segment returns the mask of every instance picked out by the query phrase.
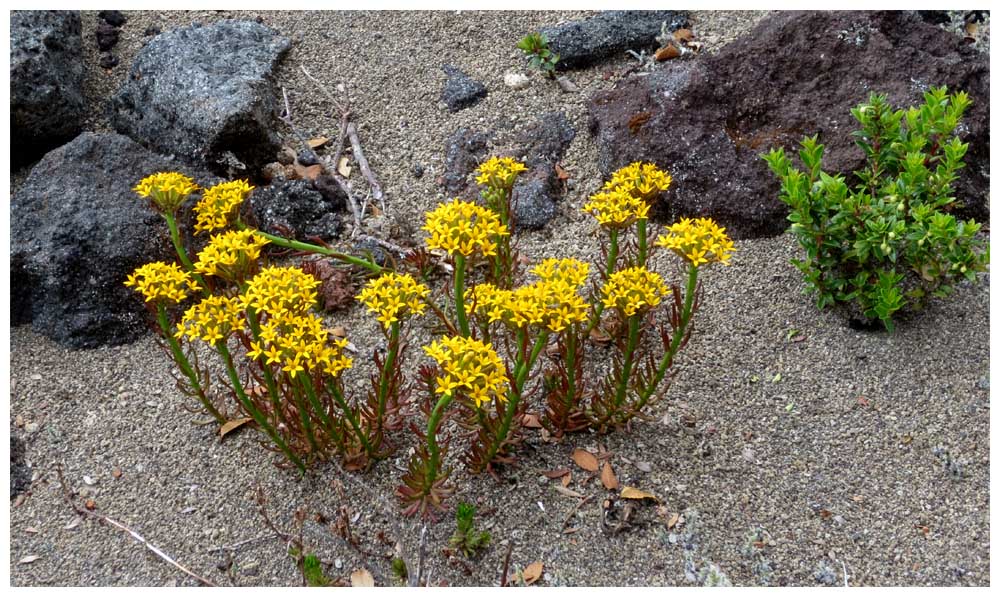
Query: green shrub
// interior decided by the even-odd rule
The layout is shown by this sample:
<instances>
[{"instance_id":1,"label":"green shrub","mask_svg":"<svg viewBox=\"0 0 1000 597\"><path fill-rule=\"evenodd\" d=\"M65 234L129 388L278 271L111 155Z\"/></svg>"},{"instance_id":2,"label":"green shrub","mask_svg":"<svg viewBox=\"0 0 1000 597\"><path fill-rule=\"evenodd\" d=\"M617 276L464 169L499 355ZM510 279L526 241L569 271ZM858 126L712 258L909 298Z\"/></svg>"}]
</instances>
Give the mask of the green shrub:
<instances>
[{"instance_id":1,"label":"green shrub","mask_svg":"<svg viewBox=\"0 0 1000 597\"><path fill-rule=\"evenodd\" d=\"M521 39L517 44L517 48L521 49L530 60L530 64L535 68L543 72L547 77L552 78L554 77L556 63L559 61L559 55L552 52L548 46L548 40L544 34L538 33L532 33Z\"/></svg>"},{"instance_id":2,"label":"green shrub","mask_svg":"<svg viewBox=\"0 0 1000 597\"><path fill-rule=\"evenodd\" d=\"M459 503L456 510L456 518L457 528L450 540L450 544L461 551L466 557L470 557L478 550L487 546L492 538L488 531L477 531L474 527L475 506L467 503Z\"/></svg>"},{"instance_id":3,"label":"green shrub","mask_svg":"<svg viewBox=\"0 0 1000 597\"><path fill-rule=\"evenodd\" d=\"M943 297L952 292L955 282L963 278L971 281L988 265L988 246L976 236L981 224L957 219L950 212L959 206L951 190L969 145L961 142L955 130L971 101L965 92L950 94L944 86L924 93L925 104L905 110L893 110L884 95L872 94L869 100L850 111L862 128L852 134L868 160L864 169L854 172L853 186L848 186L844 176L830 175L821 169L824 147L815 135L802 140L799 155L805 171L794 168L781 147L762 156L782 183L780 199L790 207L791 229L806 252L806 259L792 261L805 275L807 291L816 294L819 309L836 304L854 305L868 321L880 320L889 331L893 331L893 316L903 308L920 309L930 296Z\"/></svg>"}]
</instances>

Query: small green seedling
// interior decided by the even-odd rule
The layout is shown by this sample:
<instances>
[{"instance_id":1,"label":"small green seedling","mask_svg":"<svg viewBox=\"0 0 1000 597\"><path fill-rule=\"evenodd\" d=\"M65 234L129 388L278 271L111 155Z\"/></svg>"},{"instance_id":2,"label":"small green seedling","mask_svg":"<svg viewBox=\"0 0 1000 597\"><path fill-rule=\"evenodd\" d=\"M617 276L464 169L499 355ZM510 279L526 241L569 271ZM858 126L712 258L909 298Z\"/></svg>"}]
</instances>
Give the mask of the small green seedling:
<instances>
[{"instance_id":1,"label":"small green seedling","mask_svg":"<svg viewBox=\"0 0 1000 597\"><path fill-rule=\"evenodd\" d=\"M303 561L303 574L307 586L312 587L323 587L328 586L332 583L323 572L320 560L315 554L307 554Z\"/></svg>"},{"instance_id":2,"label":"small green seedling","mask_svg":"<svg viewBox=\"0 0 1000 597\"><path fill-rule=\"evenodd\" d=\"M451 538L449 542L451 546L462 551L466 557L470 557L478 550L487 546L492 538L488 531L477 531L474 527L473 519L476 511L475 506L467 503L459 503L456 510L456 518L457 528L455 533Z\"/></svg>"},{"instance_id":3,"label":"small green seedling","mask_svg":"<svg viewBox=\"0 0 1000 597\"><path fill-rule=\"evenodd\" d=\"M555 66L559 59L559 55L552 52L548 46L549 41L545 35L540 33L532 33L521 39L517 44L517 48L521 49L530 60L531 65L542 72L549 78L554 78L555 74Z\"/></svg>"}]
</instances>

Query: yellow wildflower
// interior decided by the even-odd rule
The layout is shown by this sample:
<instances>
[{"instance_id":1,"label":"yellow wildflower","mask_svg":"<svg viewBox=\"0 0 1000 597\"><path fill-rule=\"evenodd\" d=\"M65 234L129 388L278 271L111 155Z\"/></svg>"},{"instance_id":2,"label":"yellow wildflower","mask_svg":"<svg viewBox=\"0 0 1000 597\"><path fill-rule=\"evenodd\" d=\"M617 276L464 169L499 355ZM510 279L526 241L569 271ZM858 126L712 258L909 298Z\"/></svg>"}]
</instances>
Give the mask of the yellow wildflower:
<instances>
[{"instance_id":1,"label":"yellow wildflower","mask_svg":"<svg viewBox=\"0 0 1000 597\"><path fill-rule=\"evenodd\" d=\"M198 254L198 261L193 265L198 272L208 275L215 275L231 281L239 280L249 274L255 266L262 247L270 242L254 230L228 231L212 236L210 243Z\"/></svg>"},{"instance_id":2,"label":"yellow wildflower","mask_svg":"<svg viewBox=\"0 0 1000 597\"><path fill-rule=\"evenodd\" d=\"M634 267L625 269L612 273L602 288L603 301L605 308L618 308L625 316L630 317L640 312L658 305L663 297L667 296L670 292L659 275L642 267Z\"/></svg>"},{"instance_id":3,"label":"yellow wildflower","mask_svg":"<svg viewBox=\"0 0 1000 597\"><path fill-rule=\"evenodd\" d=\"M152 262L137 268L127 279L124 284L128 287L133 288L144 295L146 302L156 302L160 301L178 303L186 299L190 292L198 291L198 286L189 274L180 268L177 264L160 262Z\"/></svg>"},{"instance_id":4,"label":"yellow wildflower","mask_svg":"<svg viewBox=\"0 0 1000 597\"><path fill-rule=\"evenodd\" d=\"M647 203L651 203L659 194L668 189L672 181L670 174L660 169L653 163L634 162L613 173L611 179L603 186L606 191L618 189L628 191L636 197L642 199Z\"/></svg>"},{"instance_id":5,"label":"yellow wildflower","mask_svg":"<svg viewBox=\"0 0 1000 597\"><path fill-rule=\"evenodd\" d=\"M203 194L202 199L193 207L197 217L195 232L210 232L225 228L230 225L233 215L237 213L241 204L254 188L246 180L237 180L218 184L206 190Z\"/></svg>"},{"instance_id":6,"label":"yellow wildflower","mask_svg":"<svg viewBox=\"0 0 1000 597\"><path fill-rule=\"evenodd\" d=\"M729 260L735 249L732 241L725 232L725 228L720 227L710 218L700 218L693 220L685 217L678 222L668 227L668 234L659 236L655 245L670 249L696 267L708 263L719 262L725 265L729 265Z\"/></svg>"},{"instance_id":7,"label":"yellow wildflower","mask_svg":"<svg viewBox=\"0 0 1000 597\"><path fill-rule=\"evenodd\" d=\"M369 281L365 288L355 297L364 304L370 312L377 314L377 318L387 330L393 323L412 314L422 315L427 306L422 300L431 292L425 285L417 283L411 275L389 272L376 279Z\"/></svg>"},{"instance_id":8,"label":"yellow wildflower","mask_svg":"<svg viewBox=\"0 0 1000 597\"><path fill-rule=\"evenodd\" d=\"M285 267L269 266L263 268L248 284L242 298L244 307L253 309L260 313L265 313L272 316L278 316L286 313L303 314L315 305L317 298L316 288L320 285L320 281L296 267Z\"/></svg>"},{"instance_id":9,"label":"yellow wildflower","mask_svg":"<svg viewBox=\"0 0 1000 597\"><path fill-rule=\"evenodd\" d=\"M176 172L159 172L151 175L141 180L133 190L142 197L149 198L163 213L174 214L189 195L199 188L191 178Z\"/></svg>"},{"instance_id":10,"label":"yellow wildflower","mask_svg":"<svg viewBox=\"0 0 1000 597\"><path fill-rule=\"evenodd\" d=\"M209 296L196 305L187 310L177 328L176 337L181 338L186 335L190 339L200 339L209 343L214 343L225 339L233 331L242 328L241 306L236 298L232 298L221 296Z\"/></svg>"},{"instance_id":11,"label":"yellow wildflower","mask_svg":"<svg viewBox=\"0 0 1000 597\"><path fill-rule=\"evenodd\" d=\"M322 320L313 313L294 313L286 311L270 317L261 325L260 343L252 346L254 350L254 358L266 358L266 365L278 364L283 371L293 376L303 372L313 373L318 372L334 377L352 366L352 360L343 353L349 341L342 339L331 340L330 332L324 328Z\"/></svg>"},{"instance_id":12,"label":"yellow wildflower","mask_svg":"<svg viewBox=\"0 0 1000 597\"><path fill-rule=\"evenodd\" d=\"M633 195L628 189L616 188L609 190L605 190L591 196L590 201L583 206L583 211L593 214L600 224L609 228L624 228L629 226L637 220L642 219L648 219L649 204L641 198Z\"/></svg>"},{"instance_id":13,"label":"yellow wildflower","mask_svg":"<svg viewBox=\"0 0 1000 597\"><path fill-rule=\"evenodd\" d=\"M490 187L504 189L510 189L513 185L518 175L527 170L526 165L509 157L492 157L477 168L478 175L476 179L477 184Z\"/></svg>"},{"instance_id":14,"label":"yellow wildflower","mask_svg":"<svg viewBox=\"0 0 1000 597\"><path fill-rule=\"evenodd\" d=\"M505 366L490 344L473 339L459 336L443 338L423 348L439 365L441 375L436 378L436 393L444 395L457 391L474 401L477 407L488 403L495 397L505 401L508 384Z\"/></svg>"},{"instance_id":15,"label":"yellow wildflower","mask_svg":"<svg viewBox=\"0 0 1000 597\"><path fill-rule=\"evenodd\" d=\"M422 228L430 234L426 244L432 249L441 249L453 254L459 254L468 257L476 253L483 256L491 256L496 254L497 246L497 237L509 235L509 230L501 223L497 214L479 205L455 199L452 203L439 205L434 211L428 213L426 225Z\"/></svg>"}]
</instances>

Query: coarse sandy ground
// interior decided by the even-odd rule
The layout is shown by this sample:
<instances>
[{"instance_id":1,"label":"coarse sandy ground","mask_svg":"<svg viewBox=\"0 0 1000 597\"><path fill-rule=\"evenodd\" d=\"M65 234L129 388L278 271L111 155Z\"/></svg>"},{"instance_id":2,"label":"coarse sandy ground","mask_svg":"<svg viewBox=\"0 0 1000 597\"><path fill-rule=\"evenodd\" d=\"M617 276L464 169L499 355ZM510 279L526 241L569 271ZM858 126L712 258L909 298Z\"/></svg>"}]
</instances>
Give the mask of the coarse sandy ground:
<instances>
[{"instance_id":1,"label":"coarse sandy ground","mask_svg":"<svg viewBox=\"0 0 1000 597\"><path fill-rule=\"evenodd\" d=\"M428 566L435 584L497 585L508 546L512 573L540 560L545 565L542 585L694 585L714 566L736 585L841 584L864 585L989 585L989 277L904 322L895 335L851 330L836 313L816 311L789 259L799 254L793 238L740 241L732 266L709 268L696 333L679 360L678 377L651 419L606 436L578 435L556 445L532 432L516 468L504 470L500 480L467 474L456 460L457 502L477 503L480 523L494 535L493 544L471 562L441 553L454 529L450 514L428 528ZM388 555L397 539L412 562L421 524L400 518L394 496L406 450L366 474L343 477L333 465L322 465L304 479L276 466L251 429L218 440L212 427L194 425L172 384L169 361L151 336L133 345L88 351L67 351L22 326L11 332L11 416L37 479L27 497L12 502L10 567L13 585L185 585L196 584L123 534L90 521L66 528L74 518L51 471L60 464L71 487L96 502L98 511L127 525L191 569L222 585L295 585L302 581L283 543L267 532L254 502L255 487L263 487L271 517L281 529L293 529L293 512L302 505L311 513L303 529L307 547L323 559L328 577L344 580L360 566L371 571L378 585L393 584ZM502 139L552 108L565 110L579 133L562 165L578 180L547 229L521 237L521 250L533 257L572 255L594 259L599 240L592 222L576 210L600 182L586 125L585 97L612 84L633 59L614 59L569 75L583 92L569 95L536 76L528 89L517 91L503 85L504 72L526 72L514 44L525 32L585 13L390 13L261 13L265 22L297 41L277 77L289 90L296 122L309 136L336 136L339 119L301 72L300 64L331 87L344 82L369 160L388 194L388 219L370 231L407 243L428 209L444 198L434 180L442 173L445 139L459 126L495 128ZM164 29L229 17L254 18L259 13L129 13L117 51L123 63L108 74L98 67L92 37L96 15L84 13L92 129L107 128L99 103L117 87L151 23ZM663 508L643 504L632 516L632 527L611 534L602 527L603 499L614 496L572 463L574 447L608 450L619 481L657 495ZM490 88L486 100L453 116L439 104L443 62L455 64ZM693 28L710 51L750 28L762 13L693 13ZM361 357L377 347L377 325L356 306L329 319L345 328L360 351L349 383L360 389L366 377ZM540 471L565 467L574 471L570 489L593 498L568 517L580 500L562 495ZM329 529L344 506L360 544L353 548ZM672 257L661 254L653 264L668 274ZM417 326L414 347L430 338L427 328ZM416 163L428 170L419 180L410 173Z\"/></svg>"}]
</instances>

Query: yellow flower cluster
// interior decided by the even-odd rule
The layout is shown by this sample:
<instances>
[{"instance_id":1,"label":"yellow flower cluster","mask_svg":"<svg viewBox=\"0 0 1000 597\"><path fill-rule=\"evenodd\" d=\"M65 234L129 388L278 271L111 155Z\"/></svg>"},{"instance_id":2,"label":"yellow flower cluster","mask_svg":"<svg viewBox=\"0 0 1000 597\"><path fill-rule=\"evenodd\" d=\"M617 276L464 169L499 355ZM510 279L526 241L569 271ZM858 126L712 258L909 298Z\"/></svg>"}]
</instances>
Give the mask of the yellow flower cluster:
<instances>
[{"instance_id":1,"label":"yellow flower cluster","mask_svg":"<svg viewBox=\"0 0 1000 597\"><path fill-rule=\"evenodd\" d=\"M605 308L618 308L625 316L630 317L643 310L654 307L660 303L661 299L670 293L663 280L657 273L650 271L643 267L634 267L613 272L602 288L603 301Z\"/></svg>"},{"instance_id":2,"label":"yellow flower cluster","mask_svg":"<svg viewBox=\"0 0 1000 597\"><path fill-rule=\"evenodd\" d=\"M590 201L583 206L582 211L593 214L600 224L609 228L626 228L637 220L648 218L649 204L640 197L635 197L629 189L614 188L609 190L604 190L591 196Z\"/></svg>"},{"instance_id":3,"label":"yellow flower cluster","mask_svg":"<svg viewBox=\"0 0 1000 597\"><path fill-rule=\"evenodd\" d=\"M377 318L387 330L391 324L411 314L422 315L427 306L422 300L431 292L426 286L416 282L412 275L389 272L376 279L370 281L356 298L364 304L370 312L377 314Z\"/></svg>"},{"instance_id":4,"label":"yellow flower cluster","mask_svg":"<svg viewBox=\"0 0 1000 597\"><path fill-rule=\"evenodd\" d=\"M509 157L492 157L481 165L477 170L478 174L475 181L480 185L496 188L510 189L519 174L527 170L526 165Z\"/></svg>"},{"instance_id":5,"label":"yellow flower cluster","mask_svg":"<svg viewBox=\"0 0 1000 597\"><path fill-rule=\"evenodd\" d=\"M320 285L320 281L296 267L287 267L269 266L263 268L249 283L242 297L243 306L274 317L290 314L297 315L305 313L316 304L317 297L316 288Z\"/></svg>"},{"instance_id":6,"label":"yellow flower cluster","mask_svg":"<svg viewBox=\"0 0 1000 597\"><path fill-rule=\"evenodd\" d=\"M479 316L487 318L490 323L501 320L517 328L533 325L558 333L573 324L588 320L589 306L577 292L587 278L589 265L574 259L549 259L531 270L542 279L537 282L511 290L501 289L491 284L482 284L466 291L465 301Z\"/></svg>"},{"instance_id":7,"label":"yellow flower cluster","mask_svg":"<svg viewBox=\"0 0 1000 597\"><path fill-rule=\"evenodd\" d=\"M209 232L226 228L231 223L233 216L238 210L241 204L254 188L243 179L218 184L206 190L203 194L202 199L193 207L197 218L195 226L195 232Z\"/></svg>"},{"instance_id":8,"label":"yellow flower cluster","mask_svg":"<svg viewBox=\"0 0 1000 597\"><path fill-rule=\"evenodd\" d=\"M208 275L215 275L231 281L240 279L247 275L259 257L261 248L270 242L254 230L228 231L212 236L210 242L198 255L198 261L193 265L198 272Z\"/></svg>"},{"instance_id":9,"label":"yellow flower cluster","mask_svg":"<svg viewBox=\"0 0 1000 597\"><path fill-rule=\"evenodd\" d=\"M176 212L187 197L199 188L192 179L178 172L161 172L150 175L141 180L133 190L142 197L151 199L154 204L166 213L172 214Z\"/></svg>"},{"instance_id":10,"label":"yellow flower cluster","mask_svg":"<svg viewBox=\"0 0 1000 597\"><path fill-rule=\"evenodd\" d=\"M494 212L475 204L455 199L452 203L439 205L434 211L428 213L426 225L422 228L430 234L426 244L432 249L441 249L453 254L457 253L467 257L475 253L485 256L495 255L497 248L497 237L509 235L509 232Z\"/></svg>"},{"instance_id":11,"label":"yellow flower cluster","mask_svg":"<svg viewBox=\"0 0 1000 597\"><path fill-rule=\"evenodd\" d=\"M442 375L436 378L436 392L443 395L450 394L457 390L474 400L477 407L489 403L495 395L505 401L508 384L505 366L490 344L473 339L458 336L444 338L423 349L439 364Z\"/></svg>"},{"instance_id":12,"label":"yellow flower cluster","mask_svg":"<svg viewBox=\"0 0 1000 597\"><path fill-rule=\"evenodd\" d=\"M266 365L279 364L283 371L293 376L301 372L311 372L318 371L335 378L343 371L352 366L352 360L343 353L348 343L347 339L336 339L331 344L329 332L323 327L322 319L311 313L296 313L286 312L281 315L270 317L261 326L259 337L260 341L251 341L251 348L247 353L250 358L263 359Z\"/></svg>"},{"instance_id":13,"label":"yellow flower cluster","mask_svg":"<svg viewBox=\"0 0 1000 597\"><path fill-rule=\"evenodd\" d=\"M725 232L725 228L719 227L714 220L707 218L694 219L684 218L678 222L668 227L668 234L659 236L656 245L670 249L696 267L702 264L718 262L728 266L731 255L735 250L733 243Z\"/></svg>"},{"instance_id":14,"label":"yellow flower cluster","mask_svg":"<svg viewBox=\"0 0 1000 597\"><path fill-rule=\"evenodd\" d=\"M223 340L233 331L242 327L241 307L239 299L215 295L204 298L201 302L187 310L178 326L175 336L179 339L186 335L191 339L200 339L209 343L215 343Z\"/></svg>"},{"instance_id":15,"label":"yellow flower cluster","mask_svg":"<svg viewBox=\"0 0 1000 597\"><path fill-rule=\"evenodd\" d=\"M655 164L649 163L634 162L614 172L611 179L604 186L604 190L624 190L649 203L658 195L669 188L673 178L668 173L659 169Z\"/></svg>"},{"instance_id":16,"label":"yellow flower cluster","mask_svg":"<svg viewBox=\"0 0 1000 597\"><path fill-rule=\"evenodd\" d=\"M178 303L186 299L190 292L198 291L198 286L188 273L182 270L177 264L160 262L152 262L137 268L127 279L123 285L135 289L144 295L146 302L162 301Z\"/></svg>"}]
</instances>

